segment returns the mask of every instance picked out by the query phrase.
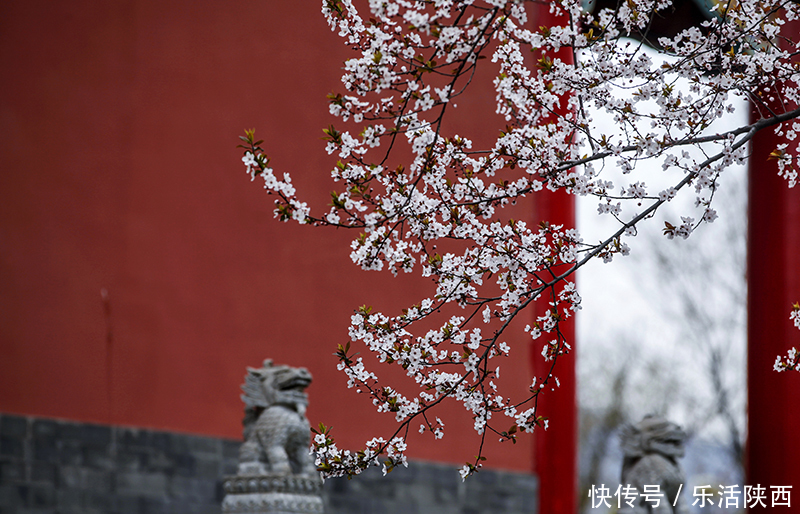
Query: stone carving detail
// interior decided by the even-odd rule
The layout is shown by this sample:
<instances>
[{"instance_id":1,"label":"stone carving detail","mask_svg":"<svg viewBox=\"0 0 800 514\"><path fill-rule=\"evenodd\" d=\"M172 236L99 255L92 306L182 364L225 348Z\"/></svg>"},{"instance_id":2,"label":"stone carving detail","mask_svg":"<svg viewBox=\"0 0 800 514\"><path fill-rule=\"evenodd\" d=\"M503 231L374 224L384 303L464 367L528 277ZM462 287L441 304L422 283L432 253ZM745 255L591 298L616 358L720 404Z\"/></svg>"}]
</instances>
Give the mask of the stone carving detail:
<instances>
[{"instance_id":1,"label":"stone carving detail","mask_svg":"<svg viewBox=\"0 0 800 514\"><path fill-rule=\"evenodd\" d=\"M636 425L626 424L621 430L620 438L624 456L621 481L623 487L629 484L637 489L639 494L632 508L623 503L623 508L618 512L628 514L682 514L684 510L681 505L681 501L674 502L684 481L684 475L677 461L684 453L685 432L678 425L658 416L649 415ZM646 486L657 486L663 495L657 507L654 502L646 502L641 494ZM680 495L686 494L685 489Z\"/></svg>"},{"instance_id":2,"label":"stone carving detail","mask_svg":"<svg viewBox=\"0 0 800 514\"><path fill-rule=\"evenodd\" d=\"M322 484L309 453L310 441L310 427L305 415L308 400L305 389L311 382L311 375L306 369L274 364L268 358L261 368L249 368L242 389L244 393L241 397L245 404L244 441L240 449L237 475L225 478L223 485L226 495L223 502L223 513L267 513L278 514L301 513L319 513L323 511L321 496Z\"/></svg>"},{"instance_id":3,"label":"stone carving detail","mask_svg":"<svg viewBox=\"0 0 800 514\"><path fill-rule=\"evenodd\" d=\"M270 475L254 476L244 476L238 475L231 477L227 477L223 485L224 491L228 494L242 494L270 492L300 494L321 494L322 486L321 481L314 477Z\"/></svg>"}]
</instances>

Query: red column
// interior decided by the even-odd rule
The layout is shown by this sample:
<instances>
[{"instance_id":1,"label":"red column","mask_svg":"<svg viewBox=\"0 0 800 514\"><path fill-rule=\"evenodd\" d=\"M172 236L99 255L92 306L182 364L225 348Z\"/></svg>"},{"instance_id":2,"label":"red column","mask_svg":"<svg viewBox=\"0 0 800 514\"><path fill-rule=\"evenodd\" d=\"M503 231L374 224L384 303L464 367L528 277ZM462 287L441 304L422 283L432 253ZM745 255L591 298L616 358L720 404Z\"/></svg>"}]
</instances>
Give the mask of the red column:
<instances>
[{"instance_id":1,"label":"red column","mask_svg":"<svg viewBox=\"0 0 800 514\"><path fill-rule=\"evenodd\" d=\"M538 399L538 414L549 419L548 431L540 430L534 434L534 447L533 470L540 480L538 513L543 514L575 514L577 510L577 493L578 479L577 466L578 430L577 388L575 367L576 349L574 316L561 323L561 330L573 350L570 354L559 358L554 372L561 384L554 391L546 390ZM534 195L533 220L534 227L542 220L574 228L576 222L574 197L561 191L555 193L544 190ZM567 19L551 15L548 3L542 3L531 9L532 25L536 27L567 23ZM542 345L546 342L544 336L535 342L532 354L532 373L541 379L549 372L550 366L541 356ZM549 298L544 297L537 303L533 317L538 316L547 310ZM554 55L566 62L572 62L572 54L567 48Z\"/></svg>"},{"instance_id":2,"label":"red column","mask_svg":"<svg viewBox=\"0 0 800 514\"><path fill-rule=\"evenodd\" d=\"M572 346L572 352L559 358L554 372L561 384L552 391L548 389L539 397L538 414L549 419L549 430L535 433L533 469L539 478L539 514L574 514L577 510L577 480L578 412L576 397L577 388L575 367L576 349L574 316L561 322L561 329L567 341ZM568 226L575 226L574 197L561 192L555 193L544 190L536 194L533 218L536 223L543 220ZM544 336L535 342L532 354L532 367L534 375L540 378L546 375L551 365L541 357L541 346L547 342ZM549 298L544 296L536 306L535 317L547 310Z\"/></svg>"},{"instance_id":3,"label":"red column","mask_svg":"<svg viewBox=\"0 0 800 514\"><path fill-rule=\"evenodd\" d=\"M758 134L753 140L749 171L748 286L748 439L746 463L748 484L766 486L768 491L767 504L769 508L769 486L793 485L793 505L800 504L800 445L797 438L800 431L800 372L776 373L772 368L777 355L785 355L790 346L800 348L800 331L788 320L792 304L800 299L800 185L790 190L785 180L777 175L777 165L767 157L782 140L770 128Z\"/></svg>"},{"instance_id":4,"label":"red column","mask_svg":"<svg viewBox=\"0 0 800 514\"><path fill-rule=\"evenodd\" d=\"M797 144L776 135L773 129L766 129L756 135L752 142L749 164L749 215L748 238L748 435L746 457L746 472L748 485L760 484L768 489L767 508L771 505L770 486L793 485L793 507L800 503L800 445L797 438L800 431L800 372L777 373L772 369L777 355L785 355L790 347L800 348L800 332L789 319L793 303L800 300L800 185L790 190L786 181L777 175L776 160L769 160L769 154L781 143ZM791 22L786 34L800 34L800 22ZM781 106L774 97L771 105L778 112L795 106ZM753 109L751 119L756 120L762 117Z\"/></svg>"}]
</instances>

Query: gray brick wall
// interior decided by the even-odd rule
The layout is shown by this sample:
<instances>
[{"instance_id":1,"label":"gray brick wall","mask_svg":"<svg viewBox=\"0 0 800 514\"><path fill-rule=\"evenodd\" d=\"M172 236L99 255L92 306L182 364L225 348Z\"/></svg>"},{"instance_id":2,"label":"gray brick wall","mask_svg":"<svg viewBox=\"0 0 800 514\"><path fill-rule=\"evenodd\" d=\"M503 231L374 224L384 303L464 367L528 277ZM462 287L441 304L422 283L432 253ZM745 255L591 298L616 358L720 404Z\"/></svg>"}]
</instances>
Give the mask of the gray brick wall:
<instances>
[{"instance_id":1,"label":"gray brick wall","mask_svg":"<svg viewBox=\"0 0 800 514\"><path fill-rule=\"evenodd\" d=\"M219 514L223 495L221 478L235 472L239 441L124 427L115 427L12 415L0 413L0 514ZM454 466L415 461L406 468L397 468L385 478L377 468L351 480L339 479L325 481L324 498L327 514L479 514L535 514L537 480L529 475L485 470L463 483Z\"/></svg>"},{"instance_id":2,"label":"gray brick wall","mask_svg":"<svg viewBox=\"0 0 800 514\"><path fill-rule=\"evenodd\" d=\"M176 513L219 514L222 497L220 477L235 470L239 442L212 438L123 427L118 427L0 414L0 514L141 514Z\"/></svg>"},{"instance_id":3,"label":"gray brick wall","mask_svg":"<svg viewBox=\"0 0 800 514\"><path fill-rule=\"evenodd\" d=\"M406 468L396 468L384 478L378 467L350 480L344 478L326 481L324 488L324 500L327 514L515 514L537 514L538 482L532 475L516 473L484 470L462 482L455 466L418 461L414 461Z\"/></svg>"}]
</instances>

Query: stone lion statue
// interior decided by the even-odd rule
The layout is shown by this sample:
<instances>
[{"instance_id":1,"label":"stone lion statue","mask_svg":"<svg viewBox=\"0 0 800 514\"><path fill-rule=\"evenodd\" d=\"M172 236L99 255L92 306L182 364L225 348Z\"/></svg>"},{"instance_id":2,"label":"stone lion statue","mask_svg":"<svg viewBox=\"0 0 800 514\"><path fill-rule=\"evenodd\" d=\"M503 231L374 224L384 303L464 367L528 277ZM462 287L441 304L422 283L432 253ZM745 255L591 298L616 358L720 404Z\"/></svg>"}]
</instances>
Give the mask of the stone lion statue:
<instances>
[{"instance_id":1,"label":"stone lion statue","mask_svg":"<svg viewBox=\"0 0 800 514\"><path fill-rule=\"evenodd\" d=\"M305 390L313 379L307 369L273 364L271 359L266 359L261 368L249 368L242 389L244 393L241 397L245 404L244 430L244 442L240 449L238 475L290 474L299 475L314 475L315 467L309 454L310 440L310 426L305 413L309 401Z\"/></svg>"},{"instance_id":2,"label":"stone lion statue","mask_svg":"<svg viewBox=\"0 0 800 514\"><path fill-rule=\"evenodd\" d=\"M674 502L685 477L676 459L684 455L684 442L687 434L678 425L658 416L649 415L636 425L628 424L621 429L620 439L624 455L621 480L623 487L629 484L637 489L638 495L633 507L626 505L618 512L629 514L680 514L684 512L680 502ZM642 494L646 485L652 487L657 485L663 495L657 508L654 501L648 501Z\"/></svg>"}]
</instances>

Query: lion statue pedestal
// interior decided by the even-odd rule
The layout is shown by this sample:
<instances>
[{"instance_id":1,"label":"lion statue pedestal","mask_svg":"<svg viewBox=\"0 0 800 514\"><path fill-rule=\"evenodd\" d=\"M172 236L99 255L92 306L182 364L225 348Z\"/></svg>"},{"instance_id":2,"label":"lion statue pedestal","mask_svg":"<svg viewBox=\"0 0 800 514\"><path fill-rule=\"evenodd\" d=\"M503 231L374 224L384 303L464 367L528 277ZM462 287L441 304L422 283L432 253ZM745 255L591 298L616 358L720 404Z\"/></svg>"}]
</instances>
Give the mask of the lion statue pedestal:
<instances>
[{"instance_id":1,"label":"lion statue pedestal","mask_svg":"<svg viewBox=\"0 0 800 514\"><path fill-rule=\"evenodd\" d=\"M222 513L265 513L276 514L323 513L323 505L321 497L321 482L318 477L310 477L290 476L274 474L262 475L238 475L226 478L224 482L225 497L223 501Z\"/></svg>"},{"instance_id":2,"label":"lion statue pedestal","mask_svg":"<svg viewBox=\"0 0 800 514\"><path fill-rule=\"evenodd\" d=\"M245 404L244 441L240 449L237 475L225 477L223 487L226 494L221 508L224 514L315 514L324 512L321 494L322 484L309 453L310 441L310 425L304 414L309 401L305 390L312 380L307 369L273 365L271 360L265 360L262 368L248 368L242 398Z\"/></svg>"}]
</instances>

